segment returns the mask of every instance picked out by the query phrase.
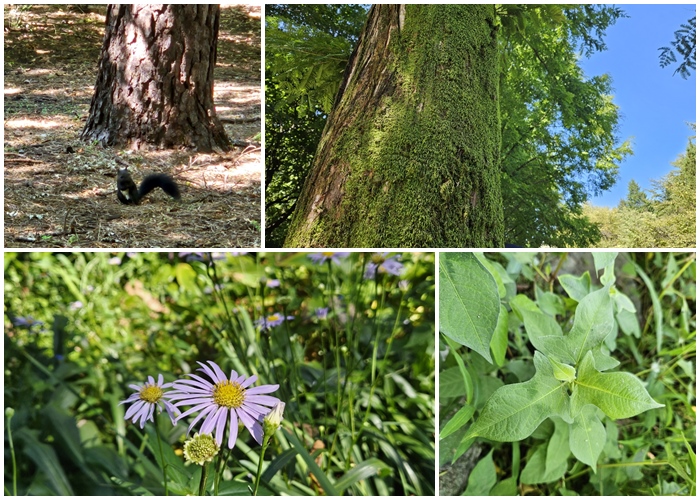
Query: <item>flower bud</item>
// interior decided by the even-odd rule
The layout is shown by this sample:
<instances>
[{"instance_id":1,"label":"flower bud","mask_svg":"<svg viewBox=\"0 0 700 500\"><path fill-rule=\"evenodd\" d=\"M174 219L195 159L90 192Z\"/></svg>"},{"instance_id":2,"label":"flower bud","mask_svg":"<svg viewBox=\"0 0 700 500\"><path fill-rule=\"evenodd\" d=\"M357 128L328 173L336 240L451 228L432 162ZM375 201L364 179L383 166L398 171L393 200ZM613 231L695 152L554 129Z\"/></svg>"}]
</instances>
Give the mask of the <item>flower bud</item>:
<instances>
[{"instance_id":1,"label":"flower bud","mask_svg":"<svg viewBox=\"0 0 700 500\"><path fill-rule=\"evenodd\" d=\"M283 418L283 414L285 406L285 402L278 402L272 409L269 414L264 417L263 422L263 429L265 437L270 437L280 426Z\"/></svg>"}]
</instances>

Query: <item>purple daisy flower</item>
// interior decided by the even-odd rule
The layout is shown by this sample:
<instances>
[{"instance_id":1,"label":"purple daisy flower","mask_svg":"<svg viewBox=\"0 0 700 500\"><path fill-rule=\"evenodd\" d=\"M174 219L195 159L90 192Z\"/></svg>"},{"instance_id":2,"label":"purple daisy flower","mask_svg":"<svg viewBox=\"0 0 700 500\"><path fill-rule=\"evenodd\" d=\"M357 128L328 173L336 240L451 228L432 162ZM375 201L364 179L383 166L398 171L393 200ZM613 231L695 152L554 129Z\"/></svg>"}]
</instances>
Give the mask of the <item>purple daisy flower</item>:
<instances>
[{"instance_id":1,"label":"purple daisy flower","mask_svg":"<svg viewBox=\"0 0 700 500\"><path fill-rule=\"evenodd\" d=\"M285 320L290 320L294 319L294 316L285 316L281 314L276 313L269 316L261 318L255 321L256 326L260 327L261 331L266 331L273 327L281 325Z\"/></svg>"},{"instance_id":2,"label":"purple daisy flower","mask_svg":"<svg viewBox=\"0 0 700 500\"><path fill-rule=\"evenodd\" d=\"M163 384L163 374L159 374L157 384L152 376L148 376L148 381L142 385L138 384L132 384L128 386L136 392L125 400L118 404L133 403L127 411L124 418L128 421L131 417L134 424L139 420L140 426L143 430L146 420L154 421L153 416L156 406L161 412L164 407L173 424L176 424L175 415L178 411L174 405L164 399L166 395L162 389L172 387L172 383Z\"/></svg>"},{"instance_id":3,"label":"purple daisy flower","mask_svg":"<svg viewBox=\"0 0 700 500\"><path fill-rule=\"evenodd\" d=\"M187 405L192 407L177 417L179 420L193 413L200 412L188 427L188 434L198 421L205 418L198 433L203 434L214 433L217 444L221 446L224 433L230 417L228 448L233 449L238 433L238 419L242 422L257 442L262 445L263 431L261 423L263 419L280 400L276 397L263 395L277 390L279 385L265 385L249 388L258 378L254 375L247 378L232 370L229 379L217 364L208 360L209 366L198 361L201 368L197 369L209 377L211 381L194 374L190 374L191 380L177 380L173 385L176 390L167 394L171 401L176 401L175 406Z\"/></svg>"},{"instance_id":4,"label":"purple daisy flower","mask_svg":"<svg viewBox=\"0 0 700 500\"><path fill-rule=\"evenodd\" d=\"M308 254L308 258L317 264L321 264L329 260L336 264L340 264L340 259L348 256L351 252L324 252L320 253L314 253Z\"/></svg>"},{"instance_id":5,"label":"purple daisy flower","mask_svg":"<svg viewBox=\"0 0 700 500\"><path fill-rule=\"evenodd\" d=\"M316 308L315 313L318 319L322 319L320 320L326 319L329 311L329 307L323 307L321 308Z\"/></svg>"},{"instance_id":6,"label":"purple daisy flower","mask_svg":"<svg viewBox=\"0 0 700 500\"><path fill-rule=\"evenodd\" d=\"M367 279L374 279L378 273L383 273L400 276L403 271L404 267L399 261L400 255L394 255L387 258L388 252L374 253L370 259L371 261L368 265L364 277Z\"/></svg>"}]
</instances>

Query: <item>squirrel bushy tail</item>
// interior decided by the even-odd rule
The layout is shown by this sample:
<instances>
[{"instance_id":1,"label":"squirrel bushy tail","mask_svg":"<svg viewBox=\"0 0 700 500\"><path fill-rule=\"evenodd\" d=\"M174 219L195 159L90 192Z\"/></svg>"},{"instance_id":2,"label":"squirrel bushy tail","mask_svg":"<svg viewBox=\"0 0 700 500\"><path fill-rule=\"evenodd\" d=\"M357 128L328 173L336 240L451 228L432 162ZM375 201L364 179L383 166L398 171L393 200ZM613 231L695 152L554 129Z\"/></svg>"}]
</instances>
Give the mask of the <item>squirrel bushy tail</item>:
<instances>
[{"instance_id":1,"label":"squirrel bushy tail","mask_svg":"<svg viewBox=\"0 0 700 500\"><path fill-rule=\"evenodd\" d=\"M175 181L169 175L161 173L154 173L146 176L138 187L136 185L127 169L122 169L118 171L117 182L117 196L119 201L124 204L137 204L150 192L159 187L167 194L177 200L180 200L180 195L179 188Z\"/></svg>"}]
</instances>

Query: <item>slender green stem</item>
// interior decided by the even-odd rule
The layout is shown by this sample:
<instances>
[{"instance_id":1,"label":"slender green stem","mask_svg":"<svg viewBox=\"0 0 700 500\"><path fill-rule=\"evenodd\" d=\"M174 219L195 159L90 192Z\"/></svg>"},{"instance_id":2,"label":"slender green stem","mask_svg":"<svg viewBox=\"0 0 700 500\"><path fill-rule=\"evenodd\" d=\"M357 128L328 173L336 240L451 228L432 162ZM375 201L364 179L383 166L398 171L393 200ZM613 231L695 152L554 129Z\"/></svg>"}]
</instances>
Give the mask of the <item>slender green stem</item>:
<instances>
[{"instance_id":1,"label":"slender green stem","mask_svg":"<svg viewBox=\"0 0 700 500\"><path fill-rule=\"evenodd\" d=\"M165 496L169 496L168 489L168 483L166 471L166 464L164 458L162 447L160 432L158 422L158 417L156 414L155 423L156 433L160 455L162 468L163 472L163 481L165 492Z\"/></svg>"},{"instance_id":2,"label":"slender green stem","mask_svg":"<svg viewBox=\"0 0 700 500\"><path fill-rule=\"evenodd\" d=\"M262 474L262 467L263 465L265 452L270 440L266 435L263 439L263 443L262 448L258 462L257 470L253 492L253 496L257 496L257 494Z\"/></svg>"},{"instance_id":3,"label":"slender green stem","mask_svg":"<svg viewBox=\"0 0 700 500\"><path fill-rule=\"evenodd\" d=\"M223 475L223 472L230 456L232 449L228 448L225 458L221 459L223 452L218 456L220 457L216 467L217 475L215 479L215 496L218 496L218 491L220 480ZM222 447L223 443L227 443L226 433L222 442ZM229 430L226 431L228 434Z\"/></svg>"},{"instance_id":4,"label":"slender green stem","mask_svg":"<svg viewBox=\"0 0 700 500\"><path fill-rule=\"evenodd\" d=\"M204 496L205 494L207 480L208 464L206 461L202 466L202 472L199 489L199 496Z\"/></svg>"},{"instance_id":5,"label":"slender green stem","mask_svg":"<svg viewBox=\"0 0 700 500\"><path fill-rule=\"evenodd\" d=\"M7 423L7 427L8 437L11 454L12 463L13 471L12 469L13 479L13 495L17 497L17 468L13 442L11 431L11 421L12 415L14 411L9 416L6 409Z\"/></svg>"}]
</instances>

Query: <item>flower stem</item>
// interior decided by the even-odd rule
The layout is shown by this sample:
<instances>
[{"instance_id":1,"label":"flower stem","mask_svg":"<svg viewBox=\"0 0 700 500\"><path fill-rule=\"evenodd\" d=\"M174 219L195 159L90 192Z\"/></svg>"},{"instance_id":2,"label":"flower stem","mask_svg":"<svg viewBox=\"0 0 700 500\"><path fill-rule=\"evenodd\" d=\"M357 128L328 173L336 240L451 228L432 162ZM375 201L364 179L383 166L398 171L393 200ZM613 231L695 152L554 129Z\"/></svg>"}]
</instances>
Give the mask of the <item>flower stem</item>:
<instances>
[{"instance_id":1,"label":"flower stem","mask_svg":"<svg viewBox=\"0 0 700 500\"><path fill-rule=\"evenodd\" d=\"M16 459L14 449L13 441L11 431L11 418L15 411L10 408L6 409L7 423L7 428L9 444L11 453L12 463L13 471L12 469L13 481L13 496L17 496L17 472ZM8 410L13 410L9 413Z\"/></svg>"},{"instance_id":2,"label":"flower stem","mask_svg":"<svg viewBox=\"0 0 700 500\"><path fill-rule=\"evenodd\" d=\"M160 455L162 468L163 472L163 481L165 492L165 496L169 496L168 489L168 483L166 471L166 466L163 453L159 428L158 423L158 418L156 415L155 423L156 433Z\"/></svg>"},{"instance_id":3,"label":"flower stem","mask_svg":"<svg viewBox=\"0 0 700 500\"><path fill-rule=\"evenodd\" d=\"M205 494L207 479L207 474L208 470L207 466L207 462L205 462L202 466L202 472L199 489L199 496L204 496Z\"/></svg>"},{"instance_id":4,"label":"flower stem","mask_svg":"<svg viewBox=\"0 0 700 500\"><path fill-rule=\"evenodd\" d=\"M264 460L264 456L265 452L270 440L268 436L263 437L263 443L261 453L259 458L258 465L254 487L252 495L256 497L258 490L260 481L262 473L262 467Z\"/></svg>"}]
</instances>

